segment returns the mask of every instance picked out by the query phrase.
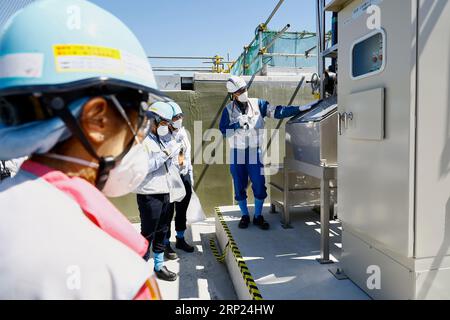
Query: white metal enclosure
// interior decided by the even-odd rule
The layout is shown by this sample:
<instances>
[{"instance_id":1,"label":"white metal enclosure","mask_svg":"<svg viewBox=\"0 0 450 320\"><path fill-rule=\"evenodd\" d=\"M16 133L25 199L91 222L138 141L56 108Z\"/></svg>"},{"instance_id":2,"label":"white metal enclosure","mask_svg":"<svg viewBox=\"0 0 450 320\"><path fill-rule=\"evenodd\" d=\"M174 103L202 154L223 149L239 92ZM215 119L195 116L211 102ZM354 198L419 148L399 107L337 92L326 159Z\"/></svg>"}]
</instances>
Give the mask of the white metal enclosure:
<instances>
[{"instance_id":1,"label":"white metal enclosure","mask_svg":"<svg viewBox=\"0 0 450 320\"><path fill-rule=\"evenodd\" d=\"M346 120L338 140L338 164L339 212L343 225L343 267L348 276L372 297L386 299L450 299L450 51L450 3L446 0L334 0L327 9L339 12L338 101L341 118ZM380 10L381 29L370 30L367 23L370 16L365 10L371 5L376 5ZM370 285L377 274L376 270L380 271L381 287Z\"/></svg>"}]
</instances>

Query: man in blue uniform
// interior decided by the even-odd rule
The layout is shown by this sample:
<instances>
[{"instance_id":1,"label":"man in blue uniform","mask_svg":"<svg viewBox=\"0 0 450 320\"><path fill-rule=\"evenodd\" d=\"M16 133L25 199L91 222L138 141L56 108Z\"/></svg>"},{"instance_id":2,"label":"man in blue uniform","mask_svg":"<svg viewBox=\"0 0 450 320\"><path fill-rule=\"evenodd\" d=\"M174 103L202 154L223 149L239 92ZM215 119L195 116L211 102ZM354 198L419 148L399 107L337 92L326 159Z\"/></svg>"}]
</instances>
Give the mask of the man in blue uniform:
<instances>
[{"instance_id":1,"label":"man in blue uniform","mask_svg":"<svg viewBox=\"0 0 450 320\"><path fill-rule=\"evenodd\" d=\"M235 199L238 203L242 214L242 217L239 224L239 228L244 229L248 228L250 222L250 218L247 203L247 195L246 190L250 179L255 200L255 209L253 223L257 226L264 230L269 229L269 225L264 219L262 215L263 204L267 196L262 160L261 148L263 145L265 118L281 119L293 117L300 112L308 110L309 106L302 107L294 106L272 106L267 101L260 99L253 99L248 97L247 84L241 77L231 76L227 82L227 89L231 96L231 102L226 107L223 112L220 124L220 129L222 133L229 141L231 149L231 161L230 168L233 179L235 194Z\"/></svg>"}]
</instances>

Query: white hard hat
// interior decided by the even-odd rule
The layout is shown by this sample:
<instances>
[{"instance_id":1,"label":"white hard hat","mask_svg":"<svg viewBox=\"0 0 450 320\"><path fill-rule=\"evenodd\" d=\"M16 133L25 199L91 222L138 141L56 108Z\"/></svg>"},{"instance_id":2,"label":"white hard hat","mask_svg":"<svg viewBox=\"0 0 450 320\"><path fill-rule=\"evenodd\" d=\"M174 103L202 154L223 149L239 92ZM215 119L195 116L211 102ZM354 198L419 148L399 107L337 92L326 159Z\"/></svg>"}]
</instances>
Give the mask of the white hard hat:
<instances>
[{"instance_id":1,"label":"white hard hat","mask_svg":"<svg viewBox=\"0 0 450 320\"><path fill-rule=\"evenodd\" d=\"M226 85L227 87L228 92L233 94L242 89L247 87L247 82L246 84L245 80L240 77L236 76L231 76L228 80Z\"/></svg>"},{"instance_id":2,"label":"white hard hat","mask_svg":"<svg viewBox=\"0 0 450 320\"><path fill-rule=\"evenodd\" d=\"M171 121L174 115L172 106L167 102L162 102L158 101L158 102L152 104L149 108L147 112L147 117L150 118L155 118L155 115L161 119L159 120Z\"/></svg>"}]
</instances>

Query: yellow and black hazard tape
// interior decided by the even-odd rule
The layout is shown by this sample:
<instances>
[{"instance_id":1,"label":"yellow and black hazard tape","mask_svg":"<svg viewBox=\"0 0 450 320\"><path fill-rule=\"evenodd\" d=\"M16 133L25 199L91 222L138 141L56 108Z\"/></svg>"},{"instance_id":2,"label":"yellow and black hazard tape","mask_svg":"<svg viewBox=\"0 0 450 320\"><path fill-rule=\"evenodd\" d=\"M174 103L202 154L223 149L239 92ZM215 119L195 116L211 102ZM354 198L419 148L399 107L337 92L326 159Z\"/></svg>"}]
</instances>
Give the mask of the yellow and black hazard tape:
<instances>
[{"instance_id":1,"label":"yellow and black hazard tape","mask_svg":"<svg viewBox=\"0 0 450 320\"><path fill-rule=\"evenodd\" d=\"M211 237L210 242L210 247L213 254L217 261L223 263L225 260L226 255L229 247L230 243L228 242L222 254L220 254L215 243L214 237Z\"/></svg>"},{"instance_id":2,"label":"yellow and black hazard tape","mask_svg":"<svg viewBox=\"0 0 450 320\"><path fill-rule=\"evenodd\" d=\"M231 250L235 259L237 263L241 274L245 282L251 296L253 300L264 300L241 254L235 241L234 240L226 222L225 221L221 212L219 208L216 208L215 210L221 224L228 237L228 242L226 246L222 255L220 255L217 249L215 250L217 253L216 259L218 257L224 261L227 251L227 250Z\"/></svg>"}]
</instances>

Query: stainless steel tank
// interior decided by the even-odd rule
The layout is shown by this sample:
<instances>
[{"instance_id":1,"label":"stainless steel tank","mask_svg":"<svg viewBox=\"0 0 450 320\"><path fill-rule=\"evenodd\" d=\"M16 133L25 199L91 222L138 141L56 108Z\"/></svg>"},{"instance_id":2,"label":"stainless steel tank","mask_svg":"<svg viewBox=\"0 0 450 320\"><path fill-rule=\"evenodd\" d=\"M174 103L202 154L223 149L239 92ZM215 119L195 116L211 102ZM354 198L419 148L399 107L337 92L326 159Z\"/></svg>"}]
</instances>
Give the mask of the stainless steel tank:
<instances>
[{"instance_id":1,"label":"stainless steel tank","mask_svg":"<svg viewBox=\"0 0 450 320\"><path fill-rule=\"evenodd\" d=\"M271 177L270 183L271 189L271 199L272 211L275 211L278 206L282 208L283 214L282 221L283 225L289 225L290 217L290 207L316 207L320 205L321 183L320 178L287 167L288 172L284 173L286 164L294 161L300 163L306 163L309 167L332 168L337 168L337 143L338 127L337 98L335 96L328 99L319 101L313 104L310 111L300 114L289 121L286 126L286 156L285 163L277 175ZM334 205L337 201L336 181L331 180L329 184L331 188L331 213L332 218L337 214L334 209ZM287 185L284 183L287 177ZM288 203L287 208L285 202Z\"/></svg>"},{"instance_id":2,"label":"stainless steel tank","mask_svg":"<svg viewBox=\"0 0 450 320\"><path fill-rule=\"evenodd\" d=\"M325 100L322 100L315 104L310 112L298 116L289 121L286 126L286 153L288 158L292 158L298 161L322 167L333 167L337 166L337 137L338 127L337 98L335 96Z\"/></svg>"}]
</instances>

